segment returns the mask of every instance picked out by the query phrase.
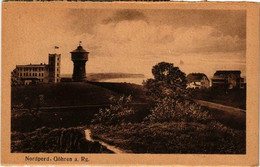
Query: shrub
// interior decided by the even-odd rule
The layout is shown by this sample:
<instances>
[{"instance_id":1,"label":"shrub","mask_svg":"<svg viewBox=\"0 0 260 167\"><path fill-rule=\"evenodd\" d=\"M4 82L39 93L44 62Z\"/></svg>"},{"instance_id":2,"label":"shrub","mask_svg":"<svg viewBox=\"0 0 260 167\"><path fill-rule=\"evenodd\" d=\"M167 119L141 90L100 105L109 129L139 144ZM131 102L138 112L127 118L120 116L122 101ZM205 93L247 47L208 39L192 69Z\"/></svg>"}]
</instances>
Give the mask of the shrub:
<instances>
[{"instance_id":1,"label":"shrub","mask_svg":"<svg viewBox=\"0 0 260 167\"><path fill-rule=\"evenodd\" d=\"M132 100L132 99L131 95L127 96L122 96L118 98L111 96L109 100L110 100L111 104L108 108L103 109L101 108L98 113L94 115L94 117L92 121L93 124L100 124L113 125L123 123L131 122L131 117L132 119L135 113L135 112L130 106L129 108L129 104Z\"/></svg>"},{"instance_id":2,"label":"shrub","mask_svg":"<svg viewBox=\"0 0 260 167\"><path fill-rule=\"evenodd\" d=\"M93 142L85 140L84 131L84 127L78 127L66 128L54 129L43 127L31 132L26 133L16 132L12 132L11 137L11 152L37 153L41 152L50 153L102 153L110 153L112 152L97 142Z\"/></svg>"},{"instance_id":3,"label":"shrub","mask_svg":"<svg viewBox=\"0 0 260 167\"><path fill-rule=\"evenodd\" d=\"M176 105L173 103L175 103L174 99L165 97L167 98L161 99L161 103L157 103L155 107L151 110L151 114L147 116L144 120L146 121L157 122L173 122L171 121L180 122L184 121L189 122L194 122L207 123L213 120L212 116L210 115L208 110L207 109L192 101L187 101L180 103L176 103Z\"/></svg>"},{"instance_id":4,"label":"shrub","mask_svg":"<svg viewBox=\"0 0 260 167\"><path fill-rule=\"evenodd\" d=\"M147 90L147 94L154 103L155 104L151 109L151 114L147 116L144 120L146 121L157 122L185 121L196 122L207 122L212 119L207 110L203 108L199 105L190 100L190 91L186 89L186 75L178 67L174 67L172 63L161 62L154 66L152 70L153 76L154 74L154 79L149 79L143 84Z\"/></svg>"}]
</instances>

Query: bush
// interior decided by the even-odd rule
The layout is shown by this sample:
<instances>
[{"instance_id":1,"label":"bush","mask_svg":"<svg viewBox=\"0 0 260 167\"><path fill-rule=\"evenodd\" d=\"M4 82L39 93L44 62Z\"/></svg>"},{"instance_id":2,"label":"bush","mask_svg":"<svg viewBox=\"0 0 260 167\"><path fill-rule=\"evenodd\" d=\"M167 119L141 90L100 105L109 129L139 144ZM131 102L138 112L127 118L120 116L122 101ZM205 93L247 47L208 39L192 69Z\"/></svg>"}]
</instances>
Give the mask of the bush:
<instances>
[{"instance_id":1,"label":"bush","mask_svg":"<svg viewBox=\"0 0 260 167\"><path fill-rule=\"evenodd\" d=\"M153 76L154 74L154 79L149 79L143 84L147 90L147 94L154 103L155 104L151 109L151 114L147 116L144 120L146 121L157 122L185 121L194 122L207 122L213 119L211 117L208 111L204 108L190 100L190 91L186 89L186 74L181 71L178 67L174 67L172 63L161 62L154 66L152 70Z\"/></svg>"},{"instance_id":2,"label":"bush","mask_svg":"<svg viewBox=\"0 0 260 167\"><path fill-rule=\"evenodd\" d=\"M91 142L86 140L84 134L84 128L82 127L54 129L43 127L32 132L26 133L16 132L12 132L11 137L11 152L36 153L42 152L49 153L112 153L108 149L96 142Z\"/></svg>"},{"instance_id":3,"label":"bush","mask_svg":"<svg viewBox=\"0 0 260 167\"><path fill-rule=\"evenodd\" d=\"M123 123L131 122L135 113L135 112L130 106L129 108L129 104L132 100L132 99L131 95L127 96L122 96L118 98L111 96L109 100L110 100L111 104L108 108L103 109L99 109L99 111L98 113L94 115L94 117L92 121L93 124L100 124L113 125Z\"/></svg>"},{"instance_id":4,"label":"bush","mask_svg":"<svg viewBox=\"0 0 260 167\"><path fill-rule=\"evenodd\" d=\"M165 98L161 100L161 103L157 103L155 107L151 110L151 114L147 116L144 120L144 121L157 122L184 122L182 121L190 122L194 122L207 123L213 120L212 116L210 115L208 110L192 101L186 101L182 103L178 103L174 104L175 103L174 99L170 98Z\"/></svg>"}]
</instances>

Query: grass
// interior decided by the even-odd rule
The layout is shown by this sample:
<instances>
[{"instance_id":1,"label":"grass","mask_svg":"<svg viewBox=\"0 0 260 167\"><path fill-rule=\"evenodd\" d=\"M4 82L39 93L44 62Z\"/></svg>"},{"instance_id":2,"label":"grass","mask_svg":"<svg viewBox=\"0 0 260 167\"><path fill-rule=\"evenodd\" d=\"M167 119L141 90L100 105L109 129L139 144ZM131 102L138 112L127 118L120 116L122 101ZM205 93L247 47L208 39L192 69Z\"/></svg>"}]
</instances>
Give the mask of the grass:
<instances>
[{"instance_id":1,"label":"grass","mask_svg":"<svg viewBox=\"0 0 260 167\"><path fill-rule=\"evenodd\" d=\"M116 126L105 126L99 125L91 127L93 138L97 138L111 144L123 149L128 150L132 150L133 153L180 153L187 154L185 153L198 154L246 154L245 130L235 130L222 125L222 124L216 122L212 122L206 125L197 123L189 122L173 122L171 123L160 123L148 124L144 123L128 124L123 124Z\"/></svg>"},{"instance_id":2,"label":"grass","mask_svg":"<svg viewBox=\"0 0 260 167\"><path fill-rule=\"evenodd\" d=\"M84 131L85 127L78 127L54 129L50 128L43 127L31 132L26 133L16 132L11 132L11 153L37 153L41 152L46 153L113 153L105 147L101 145L97 142L92 142L85 140Z\"/></svg>"},{"instance_id":3,"label":"grass","mask_svg":"<svg viewBox=\"0 0 260 167\"><path fill-rule=\"evenodd\" d=\"M29 97L32 106L37 106L37 99L39 95L43 95L44 101L40 106L72 106L83 105L92 104L90 105L97 104L109 104L109 96L118 96L124 94L126 95L133 94L134 98L139 101L144 99L144 92L142 87L134 84L122 83L97 83L93 82L87 83L79 83L81 82L75 83L71 82L69 83L47 84L32 85L12 87L11 93L11 97L12 107L17 106L21 104L25 104L25 97Z\"/></svg>"},{"instance_id":4,"label":"grass","mask_svg":"<svg viewBox=\"0 0 260 167\"><path fill-rule=\"evenodd\" d=\"M144 92L142 87L138 85L125 83L101 83L91 82L89 83L67 83L51 84L33 85L12 87L12 94L11 127L12 131L17 131L28 132L44 126L52 128L72 127L76 126L89 125L94 114L99 110L100 106L92 107L60 109L49 109L45 111L40 109L38 113L38 117L36 118L28 114L28 111L23 111L20 109L27 109L25 97L29 97L29 102L32 108L37 107L37 99L40 94L45 98L41 104L41 107L52 106L75 106L91 104L91 105L95 104L99 105L110 103L109 99L112 95L116 97L124 94L126 95L133 94L133 102L144 102L145 97ZM142 111L147 111L147 105L133 105L133 107L137 112L134 119L141 121L148 113Z\"/></svg>"},{"instance_id":5,"label":"grass","mask_svg":"<svg viewBox=\"0 0 260 167\"><path fill-rule=\"evenodd\" d=\"M60 83L58 84L44 84L36 85L22 86L12 87L12 106L21 104L25 104L25 99L26 95L31 101L32 105L36 105L37 98L40 94L44 96L44 102L41 106L64 106L94 104L100 104L109 103L108 98L112 95L117 95L117 94L107 89L90 84L86 83Z\"/></svg>"},{"instance_id":6,"label":"grass","mask_svg":"<svg viewBox=\"0 0 260 167\"><path fill-rule=\"evenodd\" d=\"M192 93L193 98L201 100L203 100L220 104L233 107L244 109L246 109L246 89L240 89L226 90L228 91L223 90L205 89L195 89L197 90L193 90Z\"/></svg>"}]
</instances>

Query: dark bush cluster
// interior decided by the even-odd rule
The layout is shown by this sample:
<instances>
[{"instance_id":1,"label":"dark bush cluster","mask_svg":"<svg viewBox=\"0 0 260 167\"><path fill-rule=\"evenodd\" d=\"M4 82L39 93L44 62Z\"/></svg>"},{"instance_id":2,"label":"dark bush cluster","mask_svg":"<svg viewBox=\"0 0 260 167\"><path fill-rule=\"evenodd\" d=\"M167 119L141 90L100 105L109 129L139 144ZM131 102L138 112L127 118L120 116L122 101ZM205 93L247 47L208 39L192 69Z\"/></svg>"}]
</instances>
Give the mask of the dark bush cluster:
<instances>
[{"instance_id":1,"label":"dark bush cluster","mask_svg":"<svg viewBox=\"0 0 260 167\"><path fill-rule=\"evenodd\" d=\"M98 113L94 115L94 117L92 121L93 124L100 124L113 125L123 123L131 122L132 119L135 113L135 112L129 105L129 104L132 100L132 99L131 95L127 96L122 96L118 98L117 98L113 96L110 99L111 104L110 104L109 108L101 109L100 109Z\"/></svg>"},{"instance_id":2,"label":"dark bush cluster","mask_svg":"<svg viewBox=\"0 0 260 167\"><path fill-rule=\"evenodd\" d=\"M155 107L151 110L151 114L146 117L144 121L157 122L185 122L193 122L206 123L212 120L214 120L207 109L192 101L187 101L180 103L175 103L174 99L168 97L161 99L161 103L157 103Z\"/></svg>"},{"instance_id":3,"label":"dark bush cluster","mask_svg":"<svg viewBox=\"0 0 260 167\"><path fill-rule=\"evenodd\" d=\"M43 127L31 132L27 133L17 132L12 132L11 137L12 138L11 149L12 152L37 153L41 152L52 153L112 153L97 142L91 142L86 140L84 134L84 127L74 128L68 128L54 129Z\"/></svg>"},{"instance_id":4,"label":"dark bush cluster","mask_svg":"<svg viewBox=\"0 0 260 167\"><path fill-rule=\"evenodd\" d=\"M155 105L151 109L151 114L146 117L144 121L159 122L171 122L175 121L180 122L184 121L193 122L208 122L212 120L212 118L207 110L194 102L190 97L190 91L186 89L186 74L181 71L178 67L174 67L172 63L161 62L154 66L152 70L153 76L154 74L154 79L148 79L144 84L145 89L146 87L147 92L147 96L152 100Z\"/></svg>"}]
</instances>

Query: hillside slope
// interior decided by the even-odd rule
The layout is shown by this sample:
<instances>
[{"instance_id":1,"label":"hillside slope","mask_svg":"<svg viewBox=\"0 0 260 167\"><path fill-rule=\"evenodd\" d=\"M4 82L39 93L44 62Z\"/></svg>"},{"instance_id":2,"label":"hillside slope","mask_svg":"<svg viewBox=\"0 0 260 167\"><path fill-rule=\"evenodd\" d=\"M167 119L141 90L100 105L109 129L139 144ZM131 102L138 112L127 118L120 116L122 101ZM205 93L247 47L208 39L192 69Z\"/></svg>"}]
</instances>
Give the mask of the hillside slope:
<instances>
[{"instance_id":1,"label":"hillside slope","mask_svg":"<svg viewBox=\"0 0 260 167\"><path fill-rule=\"evenodd\" d=\"M25 105L30 105L33 107L37 107L37 105L44 106L72 106L94 104L109 104L109 98L112 96L128 95L130 94L134 96L134 99L138 99L139 103L144 97L144 92L142 87L134 84L120 83L101 83L103 82L97 83L98 82L89 83L77 82L79 83L72 82L67 83L49 84L22 86L12 87L11 96L12 103L12 107L22 104ZM43 99L39 100L39 95Z\"/></svg>"}]
</instances>

